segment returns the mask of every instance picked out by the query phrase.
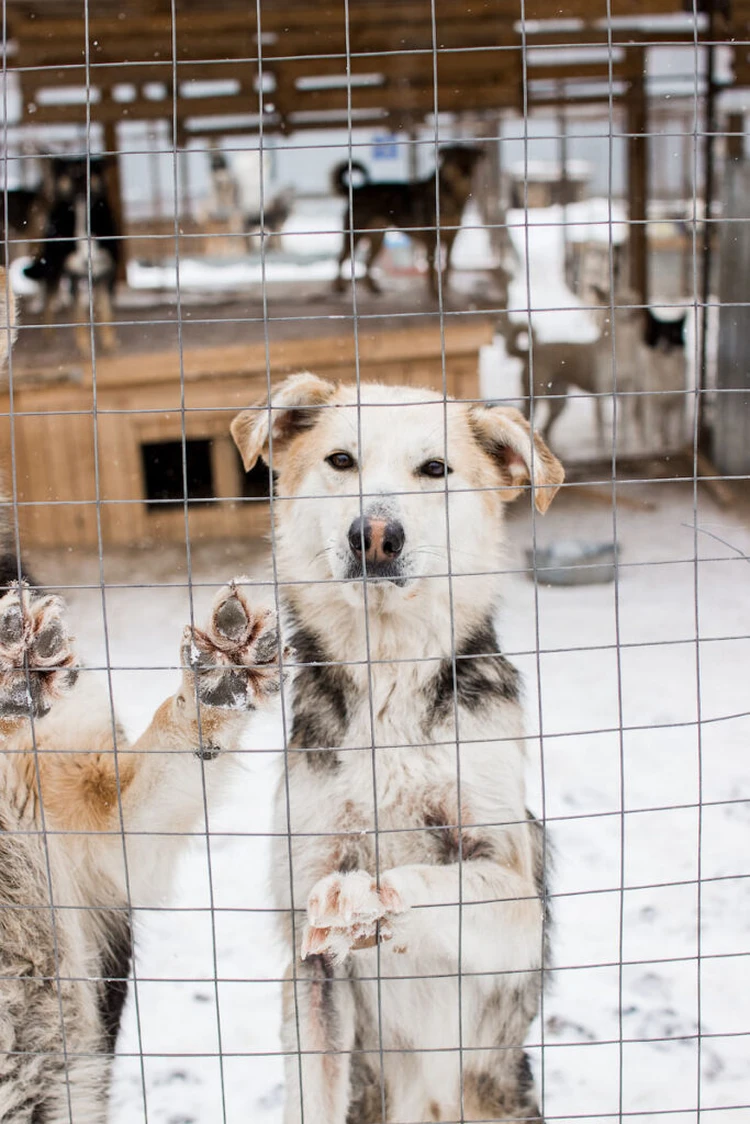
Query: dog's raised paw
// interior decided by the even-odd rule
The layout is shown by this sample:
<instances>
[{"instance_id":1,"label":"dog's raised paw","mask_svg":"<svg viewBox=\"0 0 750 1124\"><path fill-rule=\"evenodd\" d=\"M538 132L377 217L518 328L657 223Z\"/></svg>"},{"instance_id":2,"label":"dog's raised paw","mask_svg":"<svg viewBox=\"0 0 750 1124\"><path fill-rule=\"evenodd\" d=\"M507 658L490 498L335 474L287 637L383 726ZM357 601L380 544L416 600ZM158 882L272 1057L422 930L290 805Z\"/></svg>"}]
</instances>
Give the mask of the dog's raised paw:
<instances>
[{"instance_id":1,"label":"dog's raised paw","mask_svg":"<svg viewBox=\"0 0 750 1124\"><path fill-rule=\"evenodd\" d=\"M282 663L292 657L288 648L281 654L277 616L269 609L254 610L237 583L233 582L221 590L215 599L208 624L204 629L186 627L183 639L182 657L184 665L192 671L198 696L203 705L239 711L251 710L279 692L283 678Z\"/></svg>"},{"instance_id":2,"label":"dog's raised paw","mask_svg":"<svg viewBox=\"0 0 750 1124\"><path fill-rule=\"evenodd\" d=\"M319 880L309 894L307 907L308 923L304 933L301 951L302 959L318 954L328 955L335 961L340 961L351 951L371 947L379 941L389 941L393 934L392 924L395 917L405 911L406 907L396 889L383 880L379 888L375 879L367 871L359 870L350 872L335 872Z\"/></svg>"},{"instance_id":3,"label":"dog's raised paw","mask_svg":"<svg viewBox=\"0 0 750 1124\"><path fill-rule=\"evenodd\" d=\"M0 717L32 716L38 719L48 712L53 701L67 692L77 680L75 652L65 623L63 602L55 596L38 594L23 583L14 583L0 599Z\"/></svg>"}]
</instances>

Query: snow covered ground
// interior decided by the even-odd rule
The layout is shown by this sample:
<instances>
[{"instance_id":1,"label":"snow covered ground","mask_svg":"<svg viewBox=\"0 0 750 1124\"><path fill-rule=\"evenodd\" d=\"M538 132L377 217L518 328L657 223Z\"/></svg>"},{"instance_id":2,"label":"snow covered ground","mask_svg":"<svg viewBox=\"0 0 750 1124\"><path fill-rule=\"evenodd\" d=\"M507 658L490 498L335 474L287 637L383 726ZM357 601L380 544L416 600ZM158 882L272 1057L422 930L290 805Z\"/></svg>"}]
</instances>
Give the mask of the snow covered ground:
<instances>
[{"instance_id":1,"label":"snow covered ground","mask_svg":"<svg viewBox=\"0 0 750 1124\"><path fill-rule=\"evenodd\" d=\"M631 504L616 513L622 563L618 585L536 589L522 568L533 530L529 513L515 510L508 526L512 543L500 629L505 648L525 674L529 735L544 734L529 741L530 806L546 815L554 851L555 972L531 1036L536 1072L544 1088L544 1106L549 1119L613 1120L621 1110L639 1121L700 1123L734 1124L750 1120L750 1098L750 986L749 733L750 602L747 596L750 531L740 515L722 513L700 494L696 565L691 486L665 483L620 486ZM282 1075L278 1033L282 955L273 935L267 879L269 811L282 738L279 715L258 722L249 733L244 770L225 806L215 810L186 855L170 902L138 919L137 983L131 991L116 1069L112 1124L280 1124ZM107 619L115 700L128 731L138 733L175 681L174 665L181 627L188 617L184 554L170 545L157 551L106 553ZM570 488L536 527L539 545L570 537L612 541L612 512ZM267 574L263 555L240 542L195 546L192 562L198 616L218 583L243 570L260 579ZM100 591L80 588L68 593L80 647L90 666L101 666L106 656ZM86 555L57 553L35 559L43 581L97 584L97 561Z\"/></svg>"}]
</instances>

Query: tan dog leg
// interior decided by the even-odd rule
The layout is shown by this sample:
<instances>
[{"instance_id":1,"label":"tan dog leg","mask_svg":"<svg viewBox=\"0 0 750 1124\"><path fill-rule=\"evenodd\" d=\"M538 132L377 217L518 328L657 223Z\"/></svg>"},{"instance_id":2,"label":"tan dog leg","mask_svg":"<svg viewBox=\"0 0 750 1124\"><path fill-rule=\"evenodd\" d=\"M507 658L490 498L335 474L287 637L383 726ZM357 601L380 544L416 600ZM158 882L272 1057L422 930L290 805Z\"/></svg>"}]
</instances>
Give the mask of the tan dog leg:
<instances>
[{"instance_id":1,"label":"tan dog leg","mask_svg":"<svg viewBox=\"0 0 750 1124\"><path fill-rule=\"evenodd\" d=\"M103 353L111 353L117 349L117 338L114 323L114 316L110 291L106 284L96 287L95 294L95 319L98 329L100 340L100 346Z\"/></svg>"}]
</instances>

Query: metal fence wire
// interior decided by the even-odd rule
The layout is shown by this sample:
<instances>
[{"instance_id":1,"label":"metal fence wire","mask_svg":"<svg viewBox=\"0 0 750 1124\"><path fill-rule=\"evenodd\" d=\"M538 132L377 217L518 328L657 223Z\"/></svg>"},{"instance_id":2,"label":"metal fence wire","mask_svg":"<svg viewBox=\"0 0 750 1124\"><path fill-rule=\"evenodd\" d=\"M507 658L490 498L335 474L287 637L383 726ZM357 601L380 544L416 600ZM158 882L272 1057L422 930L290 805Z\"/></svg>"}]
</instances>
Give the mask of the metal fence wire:
<instances>
[{"instance_id":1,"label":"metal fence wire","mask_svg":"<svg viewBox=\"0 0 750 1124\"><path fill-rule=\"evenodd\" d=\"M748 945L748 560L750 256L746 122L750 67L750 4L743 0L535 0L241 3L3 0L3 350L8 352L0 393L0 1119L8 1124L348 1124L531 1120L750 1121Z\"/></svg>"}]
</instances>

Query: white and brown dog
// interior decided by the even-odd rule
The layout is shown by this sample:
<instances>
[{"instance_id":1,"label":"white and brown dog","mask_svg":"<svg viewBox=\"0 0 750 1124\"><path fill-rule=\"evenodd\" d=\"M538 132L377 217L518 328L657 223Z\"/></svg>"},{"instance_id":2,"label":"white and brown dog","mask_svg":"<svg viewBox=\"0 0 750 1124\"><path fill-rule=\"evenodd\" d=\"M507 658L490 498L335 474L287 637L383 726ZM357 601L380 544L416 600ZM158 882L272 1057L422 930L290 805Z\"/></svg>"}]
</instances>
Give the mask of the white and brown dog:
<instances>
[{"instance_id":1,"label":"white and brown dog","mask_svg":"<svg viewBox=\"0 0 750 1124\"><path fill-rule=\"evenodd\" d=\"M206 628L185 628L179 657L183 670L179 688L157 710L147 730L132 746L112 718L108 694L86 682L92 673L79 674L61 600L23 581L0 491L0 1121L11 1124L105 1124L111 1059L127 988L132 949L130 920L132 908L158 905L169 891L174 862L186 836L199 829L205 806L228 781L248 715L279 691L278 630L273 612L252 609L240 586L227 586L217 595ZM5 351L11 337L3 314L10 307L0 269L0 348Z\"/></svg>"},{"instance_id":2,"label":"white and brown dog","mask_svg":"<svg viewBox=\"0 0 750 1124\"><path fill-rule=\"evenodd\" d=\"M265 406L239 414L231 428L248 470L261 456L278 471L275 538L278 573L285 595L290 640L297 652L287 770L277 790L273 879L292 960L284 992L283 1045L286 1056L286 1124L366 1124L371 1121L539 1120L539 1109L524 1040L538 1007L545 950L544 836L525 808L523 723L518 672L501 652L495 630L503 540L503 504L531 487L538 510L545 511L563 479L562 467L516 410L465 405L425 391L366 384L357 389L304 374L283 381Z\"/></svg>"}]
</instances>

